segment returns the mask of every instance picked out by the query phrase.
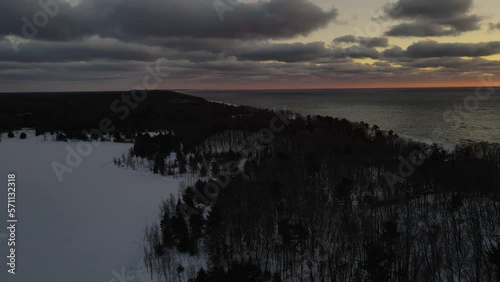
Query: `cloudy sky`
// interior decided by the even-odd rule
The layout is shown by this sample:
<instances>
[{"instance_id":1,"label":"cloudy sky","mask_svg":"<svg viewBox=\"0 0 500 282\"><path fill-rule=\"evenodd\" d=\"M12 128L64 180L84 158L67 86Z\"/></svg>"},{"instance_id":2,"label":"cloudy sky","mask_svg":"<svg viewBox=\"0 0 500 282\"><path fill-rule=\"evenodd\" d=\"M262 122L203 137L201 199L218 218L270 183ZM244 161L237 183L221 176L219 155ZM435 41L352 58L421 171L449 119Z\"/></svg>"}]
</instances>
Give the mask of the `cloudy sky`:
<instances>
[{"instance_id":1,"label":"cloudy sky","mask_svg":"<svg viewBox=\"0 0 500 282\"><path fill-rule=\"evenodd\" d=\"M164 89L246 89L297 88L396 87L500 85L500 4L498 0L254 0L238 1L234 0L0 0L0 91L125 90L140 86L148 66L168 75L157 88Z\"/></svg>"}]
</instances>

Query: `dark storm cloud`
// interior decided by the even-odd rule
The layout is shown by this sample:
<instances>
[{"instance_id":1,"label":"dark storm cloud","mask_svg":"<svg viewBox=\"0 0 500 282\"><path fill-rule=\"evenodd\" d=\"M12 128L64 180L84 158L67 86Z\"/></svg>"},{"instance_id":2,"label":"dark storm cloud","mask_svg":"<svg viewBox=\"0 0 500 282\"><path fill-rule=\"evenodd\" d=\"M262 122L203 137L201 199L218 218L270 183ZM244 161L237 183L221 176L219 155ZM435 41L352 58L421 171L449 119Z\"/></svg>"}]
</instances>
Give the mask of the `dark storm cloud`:
<instances>
[{"instance_id":1,"label":"dark storm cloud","mask_svg":"<svg viewBox=\"0 0 500 282\"><path fill-rule=\"evenodd\" d=\"M12 45L6 41L0 42L0 61L33 62L59 62L82 61L87 61L95 59L124 60L151 61L155 60L162 56L162 51L157 48L146 47L134 44L128 44L115 40L100 40L95 39L82 42L62 42L32 41L21 43L18 46L19 51L16 55L12 55Z\"/></svg>"},{"instance_id":2,"label":"dark storm cloud","mask_svg":"<svg viewBox=\"0 0 500 282\"><path fill-rule=\"evenodd\" d=\"M433 20L423 20L410 23L402 23L392 27L385 33L387 36L406 37L432 37L443 36L458 35L464 32L476 30L480 28L479 24L481 20L479 17L473 15L471 16L467 16L449 19Z\"/></svg>"},{"instance_id":3,"label":"dark storm cloud","mask_svg":"<svg viewBox=\"0 0 500 282\"><path fill-rule=\"evenodd\" d=\"M128 41L133 41L151 38L183 37L206 38L287 38L306 34L325 26L337 16L337 10L324 11L319 7L305 0L278 0L264 1L253 4L241 3L225 13L223 21L219 18L212 1L202 0L179 1L173 0L87 0L72 8L69 4L61 4L55 0L46 0L53 3L58 3L53 17L48 17L47 24L40 28L36 28L36 23L33 17L36 13L43 10L36 1L28 0L2 0L0 6L3 13L0 28L0 35L14 34L23 35L23 27L25 23L21 18L26 17L35 27L38 31L35 36L37 39L56 40L71 40L93 35L116 38Z\"/></svg>"},{"instance_id":4,"label":"dark storm cloud","mask_svg":"<svg viewBox=\"0 0 500 282\"><path fill-rule=\"evenodd\" d=\"M323 57L331 55L331 50L327 49L323 42L314 42L305 44L301 43L281 44L269 44L252 47L247 50L239 51L233 55L242 60L263 61L268 61L272 60L284 62L294 62L314 60Z\"/></svg>"},{"instance_id":5,"label":"dark storm cloud","mask_svg":"<svg viewBox=\"0 0 500 282\"><path fill-rule=\"evenodd\" d=\"M380 57L380 53L374 48L363 46L353 46L345 48L335 47L331 48L327 48L323 42L314 42L312 43L290 43L270 44L250 45L231 54L240 60L261 61L297 62L332 62L332 60L337 61L337 59L348 58L369 58L376 59Z\"/></svg>"},{"instance_id":6,"label":"dark storm cloud","mask_svg":"<svg viewBox=\"0 0 500 282\"><path fill-rule=\"evenodd\" d=\"M343 49L339 48L335 49L334 56L336 58L341 58L345 57L354 58L366 58L377 59L380 57L380 53L374 48L371 48L363 46L353 46Z\"/></svg>"},{"instance_id":7,"label":"dark storm cloud","mask_svg":"<svg viewBox=\"0 0 500 282\"><path fill-rule=\"evenodd\" d=\"M409 46L405 52L405 56L411 58L420 58L443 57L474 57L487 56L496 54L500 54L500 42L498 41L483 43L440 43L433 41L420 41Z\"/></svg>"},{"instance_id":8,"label":"dark storm cloud","mask_svg":"<svg viewBox=\"0 0 500 282\"><path fill-rule=\"evenodd\" d=\"M442 58L428 58L416 60L412 60L403 64L406 66L414 68L444 68L455 69L459 71L466 69L471 69L475 71L490 72L498 72L498 62L488 60L480 58L465 59L453 57L446 57Z\"/></svg>"},{"instance_id":9,"label":"dark storm cloud","mask_svg":"<svg viewBox=\"0 0 500 282\"><path fill-rule=\"evenodd\" d=\"M386 4L385 9L386 13L392 18L397 19L412 19L421 17L430 18L448 18L462 15L468 12L472 6L472 0L400 0L394 3Z\"/></svg>"},{"instance_id":10,"label":"dark storm cloud","mask_svg":"<svg viewBox=\"0 0 500 282\"><path fill-rule=\"evenodd\" d=\"M401 47L397 46L390 48L383 51L382 52L382 56L386 58L400 58L405 56L404 51Z\"/></svg>"},{"instance_id":11,"label":"dark storm cloud","mask_svg":"<svg viewBox=\"0 0 500 282\"><path fill-rule=\"evenodd\" d=\"M384 33L388 36L403 37L415 37L434 36L438 36L445 35L445 33L449 32L442 27L436 24L427 22L426 23L418 22L412 23L405 23L399 24L390 28L389 30Z\"/></svg>"},{"instance_id":12,"label":"dark storm cloud","mask_svg":"<svg viewBox=\"0 0 500 282\"><path fill-rule=\"evenodd\" d=\"M469 57L472 58L500 54L500 41L496 41L481 43L439 43L435 41L421 41L412 44L405 50L398 46L387 49L382 52L382 57L389 60L403 61L410 62L415 60L413 59L438 58Z\"/></svg>"},{"instance_id":13,"label":"dark storm cloud","mask_svg":"<svg viewBox=\"0 0 500 282\"><path fill-rule=\"evenodd\" d=\"M437 23L442 25L451 27L453 29L459 33L469 31L479 30L480 28L480 24L482 20L482 18L476 15L465 15L463 16L459 16L459 17L439 19L435 21Z\"/></svg>"},{"instance_id":14,"label":"dark storm cloud","mask_svg":"<svg viewBox=\"0 0 500 282\"><path fill-rule=\"evenodd\" d=\"M110 19L114 27L110 32L114 33L116 27L120 28L123 37L155 37L188 36L203 38L288 38L300 35L306 35L310 32L325 26L337 16L337 10L324 11L316 5L304 0L275 0L259 2L255 4L241 4L235 7L233 11L226 12L224 21L221 22L210 0L183 1L181 6L177 0L147 0L155 2L154 9L143 9L150 6L140 1L134 1L130 4L120 5L119 11ZM130 16L135 16L138 20L130 20Z\"/></svg>"},{"instance_id":15,"label":"dark storm cloud","mask_svg":"<svg viewBox=\"0 0 500 282\"><path fill-rule=\"evenodd\" d=\"M387 36L406 37L433 37L454 35L458 35L464 32L472 31L480 29L481 17L469 14L472 7L472 0L399 0L398 2L389 4L385 6L385 10L387 18L395 20L402 20L405 21L392 27L385 33Z\"/></svg>"},{"instance_id":16,"label":"dark storm cloud","mask_svg":"<svg viewBox=\"0 0 500 282\"><path fill-rule=\"evenodd\" d=\"M179 50L186 51L205 51L215 53L220 53L225 51L238 49L248 45L248 41L252 42L256 40L229 39L213 38L196 38L174 37L170 37L168 38L150 38L146 39L141 42L143 44L162 47Z\"/></svg>"},{"instance_id":17,"label":"dark storm cloud","mask_svg":"<svg viewBox=\"0 0 500 282\"><path fill-rule=\"evenodd\" d=\"M389 42L387 38L381 37L368 38L366 37L360 37L359 40L360 44L364 46L369 48L378 47L387 47Z\"/></svg>"},{"instance_id":18,"label":"dark storm cloud","mask_svg":"<svg viewBox=\"0 0 500 282\"><path fill-rule=\"evenodd\" d=\"M77 39L94 34L98 26L97 11L91 13L89 8L92 1L82 1L82 5L77 8L73 8L66 2L59 0L33 1L35 0L2 0L0 3L0 11L2 11L2 17L0 17L0 36L12 34L31 39L32 38L54 40L70 40Z\"/></svg>"},{"instance_id":19,"label":"dark storm cloud","mask_svg":"<svg viewBox=\"0 0 500 282\"><path fill-rule=\"evenodd\" d=\"M58 62L36 63L0 62L0 81L17 81L21 80L38 81L52 80L59 81L94 81L99 80L103 81L124 78L141 78L147 65L143 62L131 61L111 61L95 60L90 62Z\"/></svg>"},{"instance_id":20,"label":"dark storm cloud","mask_svg":"<svg viewBox=\"0 0 500 282\"><path fill-rule=\"evenodd\" d=\"M364 46L369 48L380 47L387 47L389 42L387 38L383 37L357 37L353 35L346 35L344 36L338 37L333 40L334 45L335 44L348 43L359 43L359 45Z\"/></svg>"}]
</instances>

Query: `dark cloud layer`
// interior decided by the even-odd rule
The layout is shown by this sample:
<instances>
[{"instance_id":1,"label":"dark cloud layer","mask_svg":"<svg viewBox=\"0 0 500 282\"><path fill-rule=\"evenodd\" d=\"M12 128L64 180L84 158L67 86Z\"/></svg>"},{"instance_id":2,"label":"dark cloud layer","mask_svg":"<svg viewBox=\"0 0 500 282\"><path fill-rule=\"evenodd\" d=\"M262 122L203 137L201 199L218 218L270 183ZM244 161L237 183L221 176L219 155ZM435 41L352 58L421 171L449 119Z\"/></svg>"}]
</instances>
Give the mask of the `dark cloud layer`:
<instances>
[{"instance_id":1,"label":"dark cloud layer","mask_svg":"<svg viewBox=\"0 0 500 282\"><path fill-rule=\"evenodd\" d=\"M432 37L445 36L458 35L464 32L471 31L479 29L480 17L472 15L474 16L466 16L457 18L440 20L423 20L410 23L401 23L389 29L386 33L387 36L406 37Z\"/></svg>"},{"instance_id":2,"label":"dark cloud layer","mask_svg":"<svg viewBox=\"0 0 500 282\"><path fill-rule=\"evenodd\" d=\"M459 16L469 11L472 5L472 0L398 0L400 1L386 5L385 9L387 14L394 19L404 19L427 18L439 19L442 18L447 18Z\"/></svg>"},{"instance_id":3,"label":"dark cloud layer","mask_svg":"<svg viewBox=\"0 0 500 282\"><path fill-rule=\"evenodd\" d=\"M54 62L77 61L89 61L95 59L124 60L152 61L161 57L161 51L155 48L131 44L126 45L115 40L89 40L83 44L80 42L63 42L53 43L37 41L26 43L22 43L18 46L19 50L17 55L12 56L12 46L5 41L0 44L0 61L33 62Z\"/></svg>"},{"instance_id":4,"label":"dark cloud layer","mask_svg":"<svg viewBox=\"0 0 500 282\"><path fill-rule=\"evenodd\" d=\"M421 41L412 44L405 50L397 46L387 49L382 52L382 56L386 58L414 59L429 58L463 57L479 57L500 54L500 41L495 41L483 43L439 43L435 41Z\"/></svg>"},{"instance_id":5,"label":"dark cloud layer","mask_svg":"<svg viewBox=\"0 0 500 282\"><path fill-rule=\"evenodd\" d=\"M316 5L304 0L274 0L252 4L241 3L225 13L223 23L219 17L212 1L200 0L179 1L172 0L85 0L75 7L63 3L51 6L51 10L56 11L53 17L49 17L46 25L38 29L33 16L42 9L37 2L30 0L2 0L0 6L4 16L0 21L0 35L6 35L12 33L23 35L22 27L26 24L21 20L24 16L39 30L35 35L37 39L52 40L71 40L93 35L116 38L127 41L136 41L151 38L185 37L202 38L274 38L288 38L300 35L305 35L319 28L324 27L337 17L337 10L324 11ZM55 0L47 0L52 3L60 3ZM29 34L34 28L28 28Z\"/></svg>"},{"instance_id":6,"label":"dark cloud layer","mask_svg":"<svg viewBox=\"0 0 500 282\"><path fill-rule=\"evenodd\" d=\"M405 21L390 28L386 33L387 36L406 37L432 37L456 35L466 32L480 29L480 24L483 18L469 13L472 7L472 0L400 0L395 3L392 3L385 6L385 10L386 14L389 19Z\"/></svg>"},{"instance_id":7,"label":"dark cloud layer","mask_svg":"<svg viewBox=\"0 0 500 282\"><path fill-rule=\"evenodd\" d=\"M353 35L346 35L344 36L338 37L333 40L333 42L337 44L344 43L358 43L359 41L357 37Z\"/></svg>"},{"instance_id":8,"label":"dark cloud layer","mask_svg":"<svg viewBox=\"0 0 500 282\"><path fill-rule=\"evenodd\" d=\"M347 35L336 38L329 42L283 43L290 39L296 39L327 26L337 18L337 10L324 10L307 0L271 0L242 3L225 12L222 22L211 0L83 0L76 7L60 1L54 16L50 16L46 25L37 27L32 39L23 38L23 16L33 24L33 16L42 10L37 0L0 0L0 79L1 91L6 91L4 87L44 84L51 91L59 83L69 82L73 85L84 85L90 81L100 89L112 89L114 85L127 85L141 79L146 65L161 63L163 73L169 73L166 89L183 82L182 87L238 85L243 82L256 85L263 83L317 83L332 82L358 84L361 78L364 83L389 81L447 79L466 72L500 74L497 63L479 57L500 53L500 43L495 41L483 43L440 43L433 41L416 42L405 49L389 44L389 38ZM471 13L471 0L400 0L396 4L385 6L387 16L397 24L386 33L391 36L433 36L454 35L477 29L482 18ZM43 0L43 3L56 3L52 0ZM499 27L495 24L491 24L492 30ZM220 0L224 3L233 3L226 0Z\"/></svg>"},{"instance_id":9,"label":"dark cloud layer","mask_svg":"<svg viewBox=\"0 0 500 282\"><path fill-rule=\"evenodd\" d=\"M272 61L272 60L284 62L294 62L315 60L316 59L329 56L332 52L326 48L323 42L314 42L305 44L301 43L283 44L267 44L258 46L254 46L245 50L239 51L234 54L237 58L242 60L263 61Z\"/></svg>"},{"instance_id":10,"label":"dark cloud layer","mask_svg":"<svg viewBox=\"0 0 500 282\"><path fill-rule=\"evenodd\" d=\"M336 61L337 59L356 58L369 58L376 59L380 57L380 53L374 48L361 45L359 46L351 46L346 48L334 47L330 48L325 46L324 42L314 42L312 43L290 43L268 44L249 45L231 54L240 60L261 61L297 62L315 62Z\"/></svg>"},{"instance_id":11,"label":"dark cloud layer","mask_svg":"<svg viewBox=\"0 0 500 282\"><path fill-rule=\"evenodd\" d=\"M421 41L413 44L408 47L405 53L407 57L414 58L446 57L474 57L487 56L496 54L500 54L500 41L484 43L440 43L432 41Z\"/></svg>"}]
</instances>

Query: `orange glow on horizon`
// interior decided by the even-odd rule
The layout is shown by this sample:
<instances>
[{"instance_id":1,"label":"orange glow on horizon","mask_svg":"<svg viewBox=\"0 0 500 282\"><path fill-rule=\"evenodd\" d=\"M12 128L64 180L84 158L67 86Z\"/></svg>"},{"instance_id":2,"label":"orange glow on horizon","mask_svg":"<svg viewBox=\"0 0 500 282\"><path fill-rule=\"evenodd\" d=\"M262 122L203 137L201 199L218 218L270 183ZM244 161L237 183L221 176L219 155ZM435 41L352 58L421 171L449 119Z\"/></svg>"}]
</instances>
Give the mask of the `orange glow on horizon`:
<instances>
[{"instance_id":1,"label":"orange glow on horizon","mask_svg":"<svg viewBox=\"0 0 500 282\"><path fill-rule=\"evenodd\" d=\"M199 89L208 90L260 90L301 89L359 89L382 88L455 88L464 87L468 88L485 87L500 87L500 81L496 80L482 81L477 80L473 81L451 82L423 82L379 83L354 84L350 83L324 83L311 85L299 84L265 84L256 86L255 84L249 85L244 85L240 84L236 85L228 85L224 87L217 86L199 87Z\"/></svg>"}]
</instances>

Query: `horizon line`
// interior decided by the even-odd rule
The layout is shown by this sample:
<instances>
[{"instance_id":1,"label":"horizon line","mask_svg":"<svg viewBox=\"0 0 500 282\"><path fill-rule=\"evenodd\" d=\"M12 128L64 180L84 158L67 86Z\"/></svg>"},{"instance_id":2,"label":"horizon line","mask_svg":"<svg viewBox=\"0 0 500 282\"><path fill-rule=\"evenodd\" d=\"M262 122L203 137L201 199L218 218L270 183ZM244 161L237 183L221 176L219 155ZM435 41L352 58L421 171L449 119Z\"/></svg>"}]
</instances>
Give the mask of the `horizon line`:
<instances>
[{"instance_id":1,"label":"horizon line","mask_svg":"<svg viewBox=\"0 0 500 282\"><path fill-rule=\"evenodd\" d=\"M369 90L408 89L455 89L478 88L500 88L500 85L485 85L479 86L425 86L403 87L338 87L300 88L250 88L252 89L244 88L187 88L165 89L145 89L148 91L169 91L173 92L188 91L270 91L274 90L278 91L309 90ZM22 94L37 93L84 93L82 92L90 93L105 92L103 93L116 92L129 92L134 89L129 89L127 90L67 90L45 91L12 91L4 92L0 91L0 94L11 94L18 93Z\"/></svg>"}]
</instances>

